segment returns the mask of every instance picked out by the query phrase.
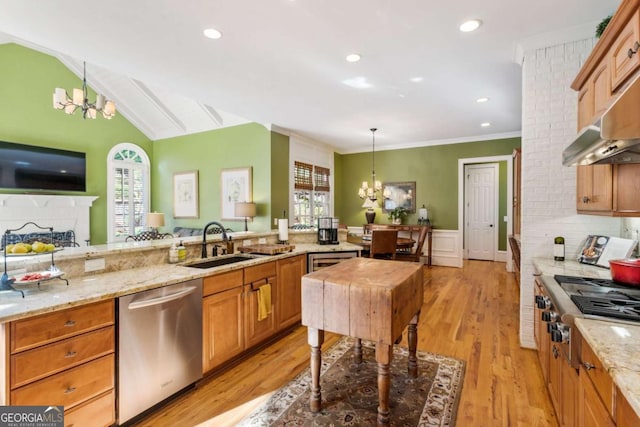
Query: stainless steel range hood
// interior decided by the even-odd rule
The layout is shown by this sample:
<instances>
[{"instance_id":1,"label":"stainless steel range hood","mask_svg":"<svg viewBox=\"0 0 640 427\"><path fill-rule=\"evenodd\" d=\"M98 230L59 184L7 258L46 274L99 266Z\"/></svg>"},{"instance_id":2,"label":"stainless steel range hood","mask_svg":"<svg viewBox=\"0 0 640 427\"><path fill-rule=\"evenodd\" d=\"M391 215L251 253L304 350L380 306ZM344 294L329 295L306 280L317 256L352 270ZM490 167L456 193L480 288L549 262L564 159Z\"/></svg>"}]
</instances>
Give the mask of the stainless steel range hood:
<instances>
[{"instance_id":1,"label":"stainless steel range hood","mask_svg":"<svg viewBox=\"0 0 640 427\"><path fill-rule=\"evenodd\" d=\"M638 75L615 101L603 115L598 123L586 127L578 134L576 138L563 152L563 165L570 166L596 164L629 163L640 163L640 75Z\"/></svg>"}]
</instances>

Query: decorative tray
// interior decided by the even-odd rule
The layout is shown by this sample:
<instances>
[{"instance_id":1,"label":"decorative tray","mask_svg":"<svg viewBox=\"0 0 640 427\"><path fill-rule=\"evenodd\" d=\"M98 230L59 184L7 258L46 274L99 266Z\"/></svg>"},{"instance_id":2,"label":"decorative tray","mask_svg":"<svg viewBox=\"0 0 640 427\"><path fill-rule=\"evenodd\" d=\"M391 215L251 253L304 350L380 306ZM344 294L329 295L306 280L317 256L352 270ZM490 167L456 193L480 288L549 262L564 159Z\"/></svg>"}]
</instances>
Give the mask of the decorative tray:
<instances>
[{"instance_id":1,"label":"decorative tray","mask_svg":"<svg viewBox=\"0 0 640 427\"><path fill-rule=\"evenodd\" d=\"M53 253L58 252L64 249L65 248L59 247L61 248L57 248L52 251L40 252L36 252L32 251L27 253L6 253L5 255L5 251L0 251L0 256L6 255L8 257L15 257L34 256L45 255L49 255Z\"/></svg>"},{"instance_id":2,"label":"decorative tray","mask_svg":"<svg viewBox=\"0 0 640 427\"><path fill-rule=\"evenodd\" d=\"M61 276L65 273L61 271L51 272L53 271L42 271L40 272L36 272L24 274L17 276L14 284L26 284L42 282L50 280Z\"/></svg>"}]
</instances>

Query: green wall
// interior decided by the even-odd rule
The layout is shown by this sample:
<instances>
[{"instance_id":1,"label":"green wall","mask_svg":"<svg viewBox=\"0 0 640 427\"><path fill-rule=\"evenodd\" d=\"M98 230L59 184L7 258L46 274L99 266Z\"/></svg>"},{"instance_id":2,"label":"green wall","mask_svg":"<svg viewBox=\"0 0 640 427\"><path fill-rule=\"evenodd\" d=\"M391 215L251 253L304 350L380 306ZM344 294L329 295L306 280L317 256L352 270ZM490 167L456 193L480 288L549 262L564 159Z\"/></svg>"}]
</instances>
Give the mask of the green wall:
<instances>
[{"instance_id":1,"label":"green wall","mask_svg":"<svg viewBox=\"0 0 640 427\"><path fill-rule=\"evenodd\" d=\"M91 244L106 243L106 222L107 212L106 189L106 161L109 150L118 143L130 142L138 145L146 151L153 163L153 151L151 141L122 116L118 114L111 120L105 120L100 116L94 120L89 119L83 120L79 111L70 116L52 108L52 95L56 87L63 87L70 93L74 87L80 88L83 82L55 58L15 44L1 44L0 49L0 130L0 140L32 145L53 147L86 153L87 169L87 193L72 192L57 192L57 194L68 194L98 196L90 210L91 224ZM0 189L4 193L24 193L24 191ZM89 99L95 99L95 93L90 90Z\"/></svg>"},{"instance_id":2,"label":"green wall","mask_svg":"<svg viewBox=\"0 0 640 427\"><path fill-rule=\"evenodd\" d=\"M271 215L270 224L273 224L273 218L284 218L283 211L289 211L289 137L279 134L275 132L271 132Z\"/></svg>"},{"instance_id":3,"label":"green wall","mask_svg":"<svg viewBox=\"0 0 640 427\"><path fill-rule=\"evenodd\" d=\"M514 148L520 147L520 138L505 139L384 151L376 151L375 158L376 177L384 182L416 181L416 208L424 205L428 208L430 221L435 228L454 230L458 229L458 159L506 155L511 155ZM362 201L357 195L357 190L363 181L371 181L371 152L339 155L335 162L337 173L341 175L340 185L336 187L336 214L342 222L351 225L358 225L365 222ZM506 215L506 161L500 168L500 194L501 200L499 217ZM500 220L499 241L499 250L506 250L506 223ZM378 207L375 223L389 223L387 216ZM406 223L417 223L417 214L412 214L407 218Z\"/></svg>"},{"instance_id":4,"label":"green wall","mask_svg":"<svg viewBox=\"0 0 640 427\"><path fill-rule=\"evenodd\" d=\"M221 221L220 176L221 169L230 168L252 167L252 188L253 200L257 205L257 217L249 225L249 231L260 231L270 229L271 204L271 161L272 133L261 125L254 123L162 140L154 141L154 162L152 170L152 210L165 213L165 230L172 231L174 226L202 228L209 221L218 221L235 231L244 231L244 221ZM199 218L187 219L174 219L172 203L173 173L197 170L199 175ZM283 142L277 141L276 145L280 146Z\"/></svg>"}]
</instances>

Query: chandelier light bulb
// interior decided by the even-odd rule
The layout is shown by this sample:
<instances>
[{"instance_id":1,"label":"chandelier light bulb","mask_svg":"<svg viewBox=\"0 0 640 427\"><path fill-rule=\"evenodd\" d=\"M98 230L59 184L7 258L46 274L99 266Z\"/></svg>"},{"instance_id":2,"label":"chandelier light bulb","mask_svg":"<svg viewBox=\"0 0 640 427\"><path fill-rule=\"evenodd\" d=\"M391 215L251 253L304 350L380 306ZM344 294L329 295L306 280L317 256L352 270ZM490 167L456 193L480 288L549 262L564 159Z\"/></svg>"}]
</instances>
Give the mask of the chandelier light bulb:
<instances>
[{"instance_id":1,"label":"chandelier light bulb","mask_svg":"<svg viewBox=\"0 0 640 427\"><path fill-rule=\"evenodd\" d=\"M105 96L101 94L97 95L95 103L90 103L88 99L88 91L86 83L86 61L83 65L83 82L82 89L74 88L72 92L72 98L68 94L63 88L55 88L53 95L53 109L62 110L67 114L73 114L78 109L82 110L82 115L84 119L88 118L95 119L99 111L105 119L112 119L116 113L115 103L110 100L106 100Z\"/></svg>"}]
</instances>

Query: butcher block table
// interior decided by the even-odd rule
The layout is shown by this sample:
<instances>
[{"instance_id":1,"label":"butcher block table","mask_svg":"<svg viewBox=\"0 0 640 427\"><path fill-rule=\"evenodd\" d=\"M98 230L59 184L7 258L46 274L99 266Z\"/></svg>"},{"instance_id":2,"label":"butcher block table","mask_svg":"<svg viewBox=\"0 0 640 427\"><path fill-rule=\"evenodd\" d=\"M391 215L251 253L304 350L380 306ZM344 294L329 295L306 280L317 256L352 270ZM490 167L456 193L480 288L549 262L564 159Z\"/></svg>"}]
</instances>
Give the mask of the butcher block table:
<instances>
[{"instance_id":1,"label":"butcher block table","mask_svg":"<svg viewBox=\"0 0 640 427\"><path fill-rule=\"evenodd\" d=\"M408 324L408 342L409 346L408 373L413 377L417 376L416 348L417 344L417 325L423 300L423 275L422 264L364 258L353 258L302 277L302 324L308 327L308 342L311 347L311 386L310 407L313 412L319 412L321 408L320 370L321 362L321 347L324 340L324 331L356 337L356 358L361 357L360 338L375 342L375 355L378 366L378 425L389 425L390 364L393 356L393 345L402 335L404 329Z\"/></svg>"}]
</instances>

